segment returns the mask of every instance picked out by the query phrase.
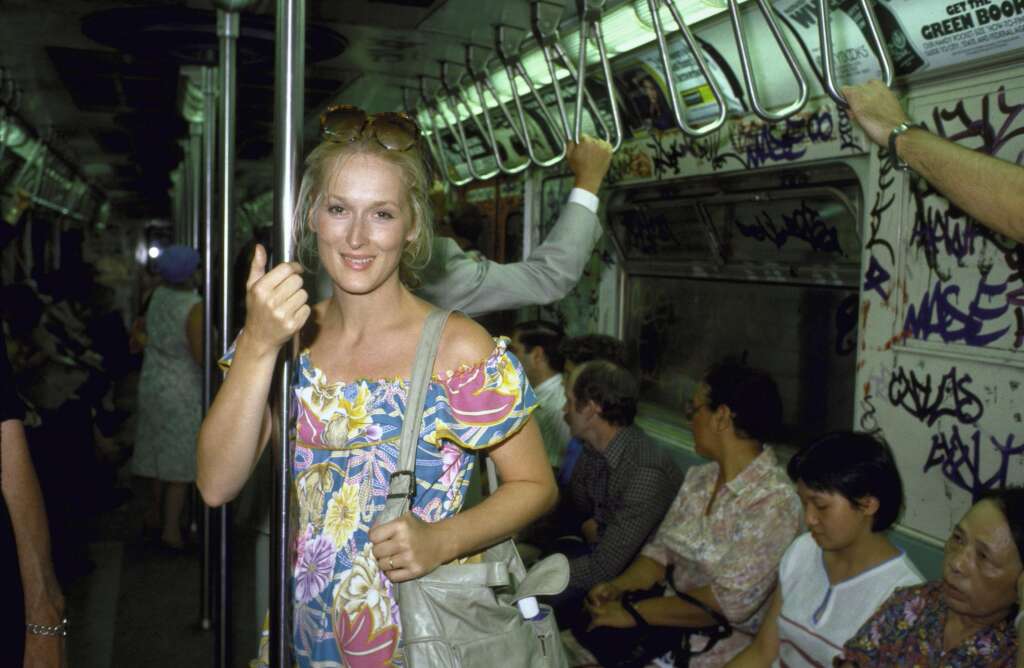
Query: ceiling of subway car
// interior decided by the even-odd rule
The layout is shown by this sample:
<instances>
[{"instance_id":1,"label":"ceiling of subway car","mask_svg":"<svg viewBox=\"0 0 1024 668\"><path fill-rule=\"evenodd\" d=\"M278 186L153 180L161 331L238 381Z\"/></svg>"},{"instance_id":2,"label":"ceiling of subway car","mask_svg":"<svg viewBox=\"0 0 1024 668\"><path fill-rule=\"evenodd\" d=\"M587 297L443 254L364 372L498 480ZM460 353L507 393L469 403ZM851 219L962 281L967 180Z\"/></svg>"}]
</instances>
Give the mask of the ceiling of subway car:
<instances>
[{"instance_id":1,"label":"ceiling of subway car","mask_svg":"<svg viewBox=\"0 0 1024 668\"><path fill-rule=\"evenodd\" d=\"M0 0L0 62L23 92L19 116L111 200L113 216L126 221L170 215L171 171L181 161L189 127L181 115L182 67L216 57L216 16L211 2L106 2L102 0ZM320 0L307 2L307 67L305 103L307 137L312 138L318 113L331 102L354 102L373 110L401 108L401 86L415 85L417 75L437 76L440 60L462 61L464 42L493 45L493 25L500 23L523 29L510 31L514 40L523 37L529 24L529 1L482 2L478 0ZM242 13L238 68L237 138L239 154L237 195L243 199L270 186L272 171L274 0L258 0ZM563 3L565 19L576 15L576 2Z\"/></svg>"}]
</instances>

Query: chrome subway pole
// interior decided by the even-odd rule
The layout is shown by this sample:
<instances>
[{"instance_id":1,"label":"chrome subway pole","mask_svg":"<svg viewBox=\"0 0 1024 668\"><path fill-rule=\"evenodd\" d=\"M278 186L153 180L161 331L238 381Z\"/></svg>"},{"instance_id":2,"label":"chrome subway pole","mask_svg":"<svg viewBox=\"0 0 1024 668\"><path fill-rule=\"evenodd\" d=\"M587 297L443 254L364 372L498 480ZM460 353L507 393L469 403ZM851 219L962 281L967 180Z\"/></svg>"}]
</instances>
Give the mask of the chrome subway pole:
<instances>
[{"instance_id":1,"label":"chrome subway pole","mask_svg":"<svg viewBox=\"0 0 1024 668\"><path fill-rule=\"evenodd\" d=\"M236 94L236 55L240 24L239 11L250 3L215 0L217 10L217 30L219 45L219 109L217 125L219 142L218 195L220 231L220 277L219 320L220 354L227 353L233 333L231 318L233 301L231 269L233 265L232 242L234 223L234 175L236 144L235 127L237 103ZM232 666L231 637L230 506L225 504L211 511L213 526L212 534L216 537L212 594L215 623L214 664L217 668Z\"/></svg>"},{"instance_id":2,"label":"chrome subway pole","mask_svg":"<svg viewBox=\"0 0 1024 668\"><path fill-rule=\"evenodd\" d=\"M203 396L204 418L213 400L215 378L214 297L214 227L216 148L216 127L215 123L216 103L215 70L211 67L202 67L203 104L201 185L202 189L202 237L203 277ZM203 541L201 578L200 625L203 630L211 630L212 622L210 585L213 559L212 524L212 510L203 504Z\"/></svg>"},{"instance_id":3,"label":"chrome subway pole","mask_svg":"<svg viewBox=\"0 0 1024 668\"><path fill-rule=\"evenodd\" d=\"M278 262L291 261L295 256L291 234L295 207L298 195L298 172L302 147L305 52L305 0L277 0L275 42L277 46L275 67L274 150L275 176L274 201L274 243ZM287 348L279 358L275 385L276 403L280 411L272 437L273 490L272 513L269 659L271 668L289 668L291 664L289 653L290 635L287 610L289 599L288 508L289 502L290 450L289 446L290 406L291 350Z\"/></svg>"},{"instance_id":4,"label":"chrome subway pole","mask_svg":"<svg viewBox=\"0 0 1024 668\"><path fill-rule=\"evenodd\" d=\"M202 209L202 153L203 123L191 122L190 127L190 136L189 151L187 157L189 161L190 223L190 245L197 250L201 249Z\"/></svg>"}]
</instances>

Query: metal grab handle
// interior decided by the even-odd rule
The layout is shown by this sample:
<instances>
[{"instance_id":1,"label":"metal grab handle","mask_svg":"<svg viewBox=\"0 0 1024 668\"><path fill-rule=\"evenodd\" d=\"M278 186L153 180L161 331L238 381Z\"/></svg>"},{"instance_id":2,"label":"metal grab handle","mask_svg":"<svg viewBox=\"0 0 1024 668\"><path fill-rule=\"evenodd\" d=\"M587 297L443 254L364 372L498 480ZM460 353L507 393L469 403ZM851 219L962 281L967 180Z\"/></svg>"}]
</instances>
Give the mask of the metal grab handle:
<instances>
[{"instance_id":1,"label":"metal grab handle","mask_svg":"<svg viewBox=\"0 0 1024 668\"><path fill-rule=\"evenodd\" d=\"M434 114L439 112L443 117L443 111L432 103L426 91L425 79L421 74L419 81L421 99L425 107L432 134L435 138L436 146L436 156L439 160L439 165L441 170L452 185L456 187L460 187L469 183L473 178L471 175L463 179L456 178L449 169L443 142L435 121ZM445 118L445 122L447 125L447 119Z\"/></svg>"},{"instance_id":2,"label":"metal grab handle","mask_svg":"<svg viewBox=\"0 0 1024 668\"><path fill-rule=\"evenodd\" d=\"M466 162L467 171L476 180L489 180L501 172L497 166L492 171L485 173L478 173L471 157L466 133L459 116L459 104L465 110L467 117L475 121L479 130L480 124L475 118L470 107L463 97L458 87L451 86L448 82L448 62L443 60L440 63L440 75L442 87L446 97L449 109L454 114L455 122L454 129L446 114L442 114L449 131L453 134Z\"/></svg>"},{"instance_id":3,"label":"metal grab handle","mask_svg":"<svg viewBox=\"0 0 1024 668\"><path fill-rule=\"evenodd\" d=\"M574 84L578 84L578 77L567 53L559 42L558 27L562 12L562 6L541 0L535 0L531 4L531 24L534 37L541 49L551 80L566 140L575 139L574 127L570 124L564 101L561 86L557 77L555 60L557 56L560 65L568 72ZM592 117L600 128L606 141L612 142L612 135L591 94L584 88L583 93Z\"/></svg>"},{"instance_id":4,"label":"metal grab handle","mask_svg":"<svg viewBox=\"0 0 1024 668\"><path fill-rule=\"evenodd\" d=\"M486 67L481 68L477 67L473 55L474 46L468 43L465 47L467 72L472 81L479 102L486 127L481 127L479 120L473 115L473 119L492 151L498 168L503 174L514 175L522 172L530 166L531 162L529 157L520 164L514 167L507 166L502 160L490 114L485 97L485 91L489 92L511 128L522 143L526 144L523 132L516 124L512 116L492 85L486 71Z\"/></svg>"},{"instance_id":5,"label":"metal grab handle","mask_svg":"<svg viewBox=\"0 0 1024 668\"><path fill-rule=\"evenodd\" d=\"M738 49L743 71L746 90L755 114L769 122L782 121L800 111L808 100L808 85L792 51L781 31L775 18L773 7L764 0L755 0L798 85L798 93L796 99L776 111L769 111L763 106L759 97L748 48L743 32L738 0L728 0L733 30Z\"/></svg>"},{"instance_id":6,"label":"metal grab handle","mask_svg":"<svg viewBox=\"0 0 1024 668\"><path fill-rule=\"evenodd\" d=\"M442 169L442 163L438 150L435 146L434 141L436 138L433 133L426 132L424 128L420 130L426 143L433 162L433 167L439 171ZM419 109L415 103L410 101L409 95L410 89L403 86L402 91L403 101L406 113L417 120L417 125L421 124Z\"/></svg>"},{"instance_id":7,"label":"metal grab handle","mask_svg":"<svg viewBox=\"0 0 1024 668\"><path fill-rule=\"evenodd\" d=\"M724 124L728 111L724 96L716 79L712 76L699 46L672 0L647 0L654 25L667 83L669 88L672 109L678 126L685 134L694 137L705 136L717 130ZM718 106L718 114L715 120L696 129L686 122L685 115L680 107L679 97L674 77L672 73L667 44L659 10L662 3L667 6L681 33L694 60L707 83Z\"/></svg>"},{"instance_id":8,"label":"metal grab handle","mask_svg":"<svg viewBox=\"0 0 1024 668\"><path fill-rule=\"evenodd\" d=\"M612 113L615 130L615 141L611 142L613 153L621 146L623 136L622 124L616 99L612 74L601 27L601 21L605 0L586 0L580 22L580 39L578 59L578 84L575 107L575 121L574 136L577 143L581 142L582 130L582 116L584 93L586 86L586 62L588 39L588 32L592 30L594 40L597 44Z\"/></svg>"},{"instance_id":9,"label":"metal grab handle","mask_svg":"<svg viewBox=\"0 0 1024 668\"><path fill-rule=\"evenodd\" d=\"M837 104L844 108L848 106L846 99L839 91L835 76L835 68L830 18L831 8L828 0L817 0L819 36L824 81L827 92ZM894 69L888 49L879 27L877 18L870 0L858 0L864 14L876 55L881 66L883 81L887 87L891 87L894 73Z\"/></svg>"},{"instance_id":10,"label":"metal grab handle","mask_svg":"<svg viewBox=\"0 0 1024 668\"><path fill-rule=\"evenodd\" d=\"M542 168L553 166L563 159L566 153L566 143L554 122L549 111L517 54L510 53L505 42L504 26L498 24L495 28L495 48L509 81L513 99L520 122L521 133L517 133L525 145L531 162ZM516 80L517 76L525 82L558 146L554 156L546 160L542 160L536 156L528 128L523 103L519 95Z\"/></svg>"}]
</instances>

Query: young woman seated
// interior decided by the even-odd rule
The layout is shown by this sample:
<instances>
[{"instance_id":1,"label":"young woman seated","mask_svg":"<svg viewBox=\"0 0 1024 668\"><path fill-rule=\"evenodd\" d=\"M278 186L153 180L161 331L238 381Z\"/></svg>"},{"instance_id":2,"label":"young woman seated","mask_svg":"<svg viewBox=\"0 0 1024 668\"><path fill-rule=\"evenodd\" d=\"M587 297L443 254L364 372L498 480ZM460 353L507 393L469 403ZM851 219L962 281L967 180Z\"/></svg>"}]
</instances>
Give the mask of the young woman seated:
<instances>
[{"instance_id":1,"label":"young woman seated","mask_svg":"<svg viewBox=\"0 0 1024 668\"><path fill-rule=\"evenodd\" d=\"M1018 642L1014 616L1021 607L1019 590L1024 579L1024 488L1011 488L989 492L973 505L954 528L946 544L942 580L897 590L844 645L842 657L835 660L834 665L844 668L867 668L871 666L950 666L958 668L994 668L1024 665L1024 656L1018 656ZM1015 617L1019 627L1023 616Z\"/></svg>"},{"instance_id":2,"label":"young woman seated","mask_svg":"<svg viewBox=\"0 0 1024 668\"><path fill-rule=\"evenodd\" d=\"M644 666L652 659L669 654L674 664L696 668L721 666L750 642L767 607L767 600L775 582L779 560L799 530L800 502L767 440L772 439L781 424L782 406L776 384L765 374L728 361L710 368L696 391L688 411L697 453L712 461L689 469L677 496L652 540L620 576L592 588L588 594L590 629L573 629L579 640L605 666Z\"/></svg>"},{"instance_id":3,"label":"young woman seated","mask_svg":"<svg viewBox=\"0 0 1024 668\"><path fill-rule=\"evenodd\" d=\"M841 653L843 645L896 588L920 584L923 579L905 554L890 542L885 533L897 518L903 499L902 482L889 448L871 436L850 432L834 432L811 443L794 456L787 467L802 502L808 531L796 539L783 556L779 570L779 584L772 595L770 609L753 643L728 664L732 668L779 666L806 667L831 665L832 659Z\"/></svg>"}]
</instances>

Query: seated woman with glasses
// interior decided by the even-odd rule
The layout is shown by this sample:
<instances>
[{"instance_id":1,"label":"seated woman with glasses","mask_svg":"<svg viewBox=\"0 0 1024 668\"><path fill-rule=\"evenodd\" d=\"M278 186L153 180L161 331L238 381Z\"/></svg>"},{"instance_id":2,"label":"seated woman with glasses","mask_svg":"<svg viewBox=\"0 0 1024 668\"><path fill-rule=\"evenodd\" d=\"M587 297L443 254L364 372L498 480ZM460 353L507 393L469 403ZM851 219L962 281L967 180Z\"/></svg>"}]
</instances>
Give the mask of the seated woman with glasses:
<instances>
[{"instance_id":1,"label":"seated woman with glasses","mask_svg":"<svg viewBox=\"0 0 1024 668\"><path fill-rule=\"evenodd\" d=\"M389 480L397 465L397 447L418 339L431 306L409 292L432 239L427 174L417 125L403 114L368 114L346 106L331 109L321 118L322 142L307 158L294 232L300 250L313 250L334 284L331 298L309 306L299 263L282 263L268 270L266 250L257 246L246 285L246 322L222 366L231 367L203 424L199 439L198 487L209 505L221 505L238 494L268 441L271 422L268 395L278 352L298 334L301 348L293 382L294 454L292 468L297 514L293 581L294 631L291 650L297 665L402 665L394 583L416 578L514 533L551 507L557 494L537 428L530 416L536 402L520 363L507 351L507 340L494 340L471 319L453 314L443 331L419 433L411 513L376 527L373 522L385 505ZM496 465L503 484L479 505L460 514L477 450L486 448Z\"/></svg>"},{"instance_id":2,"label":"seated woman with glasses","mask_svg":"<svg viewBox=\"0 0 1024 668\"><path fill-rule=\"evenodd\" d=\"M644 666L653 659L670 655L676 666L719 667L743 649L757 631L775 583L779 560L799 530L800 502L767 441L777 434L781 424L782 404L776 385L768 375L728 360L712 367L704 376L688 409L696 452L711 462L690 468L676 498L652 540L621 575L590 590L587 603L591 618L588 629L574 629L574 634L603 666Z\"/></svg>"},{"instance_id":3,"label":"seated woman with glasses","mask_svg":"<svg viewBox=\"0 0 1024 668\"><path fill-rule=\"evenodd\" d=\"M822 437L803 448L791 459L787 469L802 501L808 532L796 539L783 556L779 570L779 584L772 597L769 611L753 643L729 664L730 668L780 666L805 667L830 665L847 641L896 589L922 583L922 577L906 555L890 542L886 534L899 515L903 499L902 482L889 448L870 435L851 432L836 432Z\"/></svg>"}]
</instances>

